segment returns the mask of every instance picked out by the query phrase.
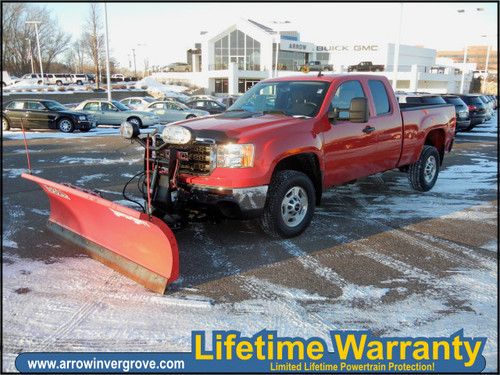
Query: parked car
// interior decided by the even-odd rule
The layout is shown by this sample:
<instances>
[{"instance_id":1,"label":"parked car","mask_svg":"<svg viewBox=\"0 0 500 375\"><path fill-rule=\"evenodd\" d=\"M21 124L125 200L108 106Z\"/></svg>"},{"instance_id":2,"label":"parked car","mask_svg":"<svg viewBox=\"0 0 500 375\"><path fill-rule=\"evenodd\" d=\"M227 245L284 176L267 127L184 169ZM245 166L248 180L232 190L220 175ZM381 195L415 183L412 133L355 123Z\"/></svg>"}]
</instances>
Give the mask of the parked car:
<instances>
[{"instance_id":1,"label":"parked car","mask_svg":"<svg viewBox=\"0 0 500 375\"><path fill-rule=\"evenodd\" d=\"M211 114L218 114L223 112L226 110L226 106L223 104L217 101L213 100L193 100L185 104L188 106L188 107L209 112Z\"/></svg>"},{"instance_id":2,"label":"parked car","mask_svg":"<svg viewBox=\"0 0 500 375\"><path fill-rule=\"evenodd\" d=\"M166 66L166 71L171 72L190 72L191 70L191 65L181 62L175 62L177 63L172 63Z\"/></svg>"},{"instance_id":3,"label":"parked car","mask_svg":"<svg viewBox=\"0 0 500 375\"><path fill-rule=\"evenodd\" d=\"M240 96L233 95L229 95L227 96L221 97L216 100L220 102L220 103L224 105L228 108L229 107L235 103L239 97Z\"/></svg>"},{"instance_id":4,"label":"parked car","mask_svg":"<svg viewBox=\"0 0 500 375\"><path fill-rule=\"evenodd\" d=\"M478 95L478 96L483 102L486 106L487 110L487 115L485 120L488 121L493 117L494 111L494 107L493 103L490 98L489 98L485 95Z\"/></svg>"},{"instance_id":5,"label":"parked car","mask_svg":"<svg viewBox=\"0 0 500 375\"><path fill-rule=\"evenodd\" d=\"M131 97L120 100L121 103L132 109L139 110L141 110L151 103L152 103L158 100L153 97Z\"/></svg>"},{"instance_id":6,"label":"parked car","mask_svg":"<svg viewBox=\"0 0 500 375\"><path fill-rule=\"evenodd\" d=\"M22 76L20 81L28 85L33 84L42 84L42 76L39 74L33 73L35 74L26 74Z\"/></svg>"},{"instance_id":7,"label":"parked car","mask_svg":"<svg viewBox=\"0 0 500 375\"><path fill-rule=\"evenodd\" d=\"M380 71L384 71L385 67L384 65L375 65L370 61L364 61L356 65L352 65L348 66L348 72L367 72L365 71L371 72Z\"/></svg>"},{"instance_id":8,"label":"parked car","mask_svg":"<svg viewBox=\"0 0 500 375\"><path fill-rule=\"evenodd\" d=\"M94 84L95 82L95 76L92 74L71 74L70 77L70 82L78 85L89 84Z\"/></svg>"},{"instance_id":9,"label":"parked car","mask_svg":"<svg viewBox=\"0 0 500 375\"><path fill-rule=\"evenodd\" d=\"M303 65L300 69L302 71L303 70L316 71L333 71L333 65L329 64L323 64L322 62L318 61L309 61L309 62Z\"/></svg>"},{"instance_id":10,"label":"parked car","mask_svg":"<svg viewBox=\"0 0 500 375\"><path fill-rule=\"evenodd\" d=\"M3 88L5 86L11 85L20 81L21 79L15 76L11 75L6 71L2 71L2 84Z\"/></svg>"},{"instance_id":11,"label":"parked car","mask_svg":"<svg viewBox=\"0 0 500 375\"><path fill-rule=\"evenodd\" d=\"M486 121L487 111L486 105L484 103L478 96L469 94L461 94L460 97L467 105L469 110L469 114L471 121L471 127L482 123Z\"/></svg>"},{"instance_id":12,"label":"parked car","mask_svg":"<svg viewBox=\"0 0 500 375\"><path fill-rule=\"evenodd\" d=\"M443 95L442 97L446 103L452 104L455 106L456 118L456 131L471 131L474 125L471 126L471 120L469 116L469 110L467 105L459 96L455 95Z\"/></svg>"},{"instance_id":13,"label":"parked car","mask_svg":"<svg viewBox=\"0 0 500 375\"><path fill-rule=\"evenodd\" d=\"M56 101L50 100L41 100L21 99L11 101L5 106L2 112L2 128L4 131L13 128L19 128L23 125L25 129L57 129L65 133L70 133L77 129L85 133L96 126L96 122L93 116L73 110L68 109Z\"/></svg>"},{"instance_id":14,"label":"parked car","mask_svg":"<svg viewBox=\"0 0 500 375\"><path fill-rule=\"evenodd\" d=\"M77 106L76 110L82 111L86 113L91 114L95 117L97 125L119 125L125 121L127 121L140 127L146 127L160 123L158 116L151 112L134 110L115 100L110 101L99 99L94 100L88 100L84 101Z\"/></svg>"},{"instance_id":15,"label":"parked car","mask_svg":"<svg viewBox=\"0 0 500 375\"><path fill-rule=\"evenodd\" d=\"M54 85L61 86L65 84L69 84L72 83L71 75L68 73L46 73L48 74L44 74L45 82L46 84L50 84Z\"/></svg>"},{"instance_id":16,"label":"parked car","mask_svg":"<svg viewBox=\"0 0 500 375\"><path fill-rule=\"evenodd\" d=\"M206 111L202 110L192 109L181 103L170 100L165 101L156 101L148 105L144 110L154 113L159 119L162 124L168 123L181 120L210 115L210 113Z\"/></svg>"},{"instance_id":17,"label":"parked car","mask_svg":"<svg viewBox=\"0 0 500 375\"><path fill-rule=\"evenodd\" d=\"M409 103L430 104L447 104L447 102L439 95L429 95L425 94L427 95L398 95L397 98L399 103Z\"/></svg>"},{"instance_id":18,"label":"parked car","mask_svg":"<svg viewBox=\"0 0 500 375\"><path fill-rule=\"evenodd\" d=\"M110 76L112 82L113 81L125 81L126 79L125 75L121 74L114 74Z\"/></svg>"},{"instance_id":19,"label":"parked car","mask_svg":"<svg viewBox=\"0 0 500 375\"><path fill-rule=\"evenodd\" d=\"M210 95L194 95L190 96L188 101L201 100L217 100L218 98L214 96Z\"/></svg>"},{"instance_id":20,"label":"parked car","mask_svg":"<svg viewBox=\"0 0 500 375\"><path fill-rule=\"evenodd\" d=\"M155 140L159 150L154 156L152 174L158 177L151 186L152 205L160 217L169 217L176 213L176 207L212 208L231 218L259 217L264 231L275 237L291 237L299 235L309 226L316 206L320 204L322 194L327 188L347 183L363 177L397 168L407 173L412 187L417 191L428 191L435 185L445 155L452 149L455 133L455 110L453 105L404 104L398 105L388 79L384 76L343 74L339 75L286 77L262 81L251 88L227 111L218 115L184 121L165 127ZM183 187L177 195L176 205L171 205L171 190ZM160 173L178 161L178 173ZM122 133L132 139L138 131Z\"/></svg>"}]
</instances>

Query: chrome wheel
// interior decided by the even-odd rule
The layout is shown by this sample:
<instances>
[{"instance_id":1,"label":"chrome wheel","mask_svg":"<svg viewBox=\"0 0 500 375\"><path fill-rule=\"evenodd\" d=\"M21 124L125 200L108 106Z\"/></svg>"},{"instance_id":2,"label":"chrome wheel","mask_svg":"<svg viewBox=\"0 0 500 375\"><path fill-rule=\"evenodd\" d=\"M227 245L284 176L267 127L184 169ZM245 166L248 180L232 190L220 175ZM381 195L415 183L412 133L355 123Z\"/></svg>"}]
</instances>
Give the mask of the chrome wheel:
<instances>
[{"instance_id":1,"label":"chrome wheel","mask_svg":"<svg viewBox=\"0 0 500 375\"><path fill-rule=\"evenodd\" d=\"M2 117L2 130L4 131L9 130L9 124L6 118Z\"/></svg>"},{"instance_id":2,"label":"chrome wheel","mask_svg":"<svg viewBox=\"0 0 500 375\"><path fill-rule=\"evenodd\" d=\"M68 133L66 132L71 132L73 126L70 120L64 119L59 122L59 129L63 132Z\"/></svg>"},{"instance_id":3,"label":"chrome wheel","mask_svg":"<svg viewBox=\"0 0 500 375\"><path fill-rule=\"evenodd\" d=\"M432 154L427 160L424 167L424 179L427 183L431 183L433 180L436 174L437 168L437 161L436 159Z\"/></svg>"},{"instance_id":4,"label":"chrome wheel","mask_svg":"<svg viewBox=\"0 0 500 375\"><path fill-rule=\"evenodd\" d=\"M308 208L308 197L306 191L302 187L298 186L294 186L286 193L282 201L281 208L281 215L284 222L288 227L295 227L302 223L302 222L306 216Z\"/></svg>"},{"instance_id":5,"label":"chrome wheel","mask_svg":"<svg viewBox=\"0 0 500 375\"><path fill-rule=\"evenodd\" d=\"M132 124L139 126L141 125L139 120L137 118L134 118L127 120Z\"/></svg>"}]
</instances>

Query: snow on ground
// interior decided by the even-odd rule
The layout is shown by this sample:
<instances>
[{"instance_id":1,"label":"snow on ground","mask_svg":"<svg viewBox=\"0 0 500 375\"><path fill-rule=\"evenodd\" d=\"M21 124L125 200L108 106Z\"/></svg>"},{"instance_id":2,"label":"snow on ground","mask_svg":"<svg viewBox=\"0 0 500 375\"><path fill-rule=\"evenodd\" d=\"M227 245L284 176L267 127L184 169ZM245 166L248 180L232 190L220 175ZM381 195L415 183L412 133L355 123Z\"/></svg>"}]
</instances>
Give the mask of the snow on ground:
<instances>
[{"instance_id":1,"label":"snow on ground","mask_svg":"<svg viewBox=\"0 0 500 375\"><path fill-rule=\"evenodd\" d=\"M415 223L392 229L390 220L396 218L402 220L419 219L419 225L439 226L439 220L497 225L496 203L485 202L480 194L496 192L497 159L483 152L464 148L453 152L468 163L450 165L442 170L435 189L426 193L414 193L409 187L405 176L373 176L354 185L342 186L325 195L325 206L318 209L316 218L306 237L283 241L267 241L264 246L279 248L290 257L258 267L257 272L273 266L272 270L285 270L299 263L305 279L291 286L242 270L227 254L239 250L238 245L228 249L199 222L192 225L195 247L192 255L208 255L210 264L200 267L199 272L223 272L217 280L191 285L182 278L173 285L173 293L157 295L99 263L84 256L46 261L26 259L4 251L3 304L4 312L17 312L4 315L4 370L14 371L14 358L21 351L189 351L191 330L236 329L249 336L265 328L278 330L282 336L319 336L328 341L328 329L369 329L387 336L448 336L462 327L466 336L488 336L484 354L489 372L497 370L497 261L487 255L497 251L498 241L489 239L475 247L425 233L413 234ZM303 250L323 225L328 226L330 235L341 237L346 234L338 234L334 225L347 224L354 219L359 227L381 227L383 231L373 234L348 233L347 244L355 257L361 257L372 265L389 269L391 273L377 285L355 282L325 263L327 255L334 258L343 252L341 245L311 253ZM3 246L16 249L23 244L13 241L14 236L24 225L24 209L5 198L4 209L11 221L4 227ZM426 262L416 265L405 258L413 249L436 256L456 262L456 266L446 270L439 276L425 268ZM216 301L205 292L206 288L216 287L231 282L244 292L244 299L226 302ZM339 290L339 296L331 296L306 289L308 274L315 275L326 288ZM120 160L70 157L62 157L61 163L83 163L88 165L114 163ZM391 194L366 191L366 184L383 184ZM133 206L116 192L105 190L119 203ZM393 249L389 239L400 239L404 244L401 249ZM259 240L246 246L244 251L255 252L260 244ZM82 184L104 177L97 173L86 177ZM371 268L352 273L372 273ZM37 215L48 214L38 209ZM325 216L331 220L318 221ZM356 203L345 203L349 199Z\"/></svg>"},{"instance_id":2,"label":"snow on ground","mask_svg":"<svg viewBox=\"0 0 500 375\"><path fill-rule=\"evenodd\" d=\"M190 97L182 93L190 88L183 86L171 85L163 84L159 82L152 77L146 77L136 83L135 86L138 90L144 86L147 86L147 91L153 94L162 94L168 97L176 97L187 100Z\"/></svg>"},{"instance_id":3,"label":"snow on ground","mask_svg":"<svg viewBox=\"0 0 500 375\"><path fill-rule=\"evenodd\" d=\"M93 129L88 132L83 132L76 131L72 133L65 133L57 131L45 131L41 130L37 131L26 131L26 139L71 139L92 137L111 136L120 136L120 130L119 126L115 126L99 125L98 127ZM23 139L22 130L17 130L3 131L2 134L3 139L12 140L19 140ZM156 129L160 132L164 125L154 125L145 129L141 129L141 133L149 133Z\"/></svg>"}]
</instances>

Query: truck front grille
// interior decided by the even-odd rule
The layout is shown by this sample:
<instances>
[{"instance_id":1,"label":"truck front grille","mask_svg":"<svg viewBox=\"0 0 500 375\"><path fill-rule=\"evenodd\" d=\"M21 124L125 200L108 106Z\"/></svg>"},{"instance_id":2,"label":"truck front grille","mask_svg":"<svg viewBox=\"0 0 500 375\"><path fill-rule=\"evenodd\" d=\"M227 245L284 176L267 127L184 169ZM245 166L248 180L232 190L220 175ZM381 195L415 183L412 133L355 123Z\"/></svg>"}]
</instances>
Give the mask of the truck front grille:
<instances>
[{"instance_id":1,"label":"truck front grille","mask_svg":"<svg viewBox=\"0 0 500 375\"><path fill-rule=\"evenodd\" d=\"M203 143L195 143L179 150L187 153L187 160L181 160L179 172L184 174L197 175L206 175L210 174L213 168L213 162L215 159L215 147L213 144Z\"/></svg>"}]
</instances>

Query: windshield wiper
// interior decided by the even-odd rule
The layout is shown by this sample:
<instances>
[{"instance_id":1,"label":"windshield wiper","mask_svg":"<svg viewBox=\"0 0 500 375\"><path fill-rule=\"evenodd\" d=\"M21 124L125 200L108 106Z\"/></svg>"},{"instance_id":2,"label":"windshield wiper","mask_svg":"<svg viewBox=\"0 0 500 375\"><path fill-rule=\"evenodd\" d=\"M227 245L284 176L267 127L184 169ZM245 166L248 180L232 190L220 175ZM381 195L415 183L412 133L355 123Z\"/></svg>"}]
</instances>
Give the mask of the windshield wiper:
<instances>
[{"instance_id":1,"label":"windshield wiper","mask_svg":"<svg viewBox=\"0 0 500 375\"><path fill-rule=\"evenodd\" d=\"M287 116L291 116L290 115L281 110L265 110L261 112L264 114L279 114Z\"/></svg>"}]
</instances>

